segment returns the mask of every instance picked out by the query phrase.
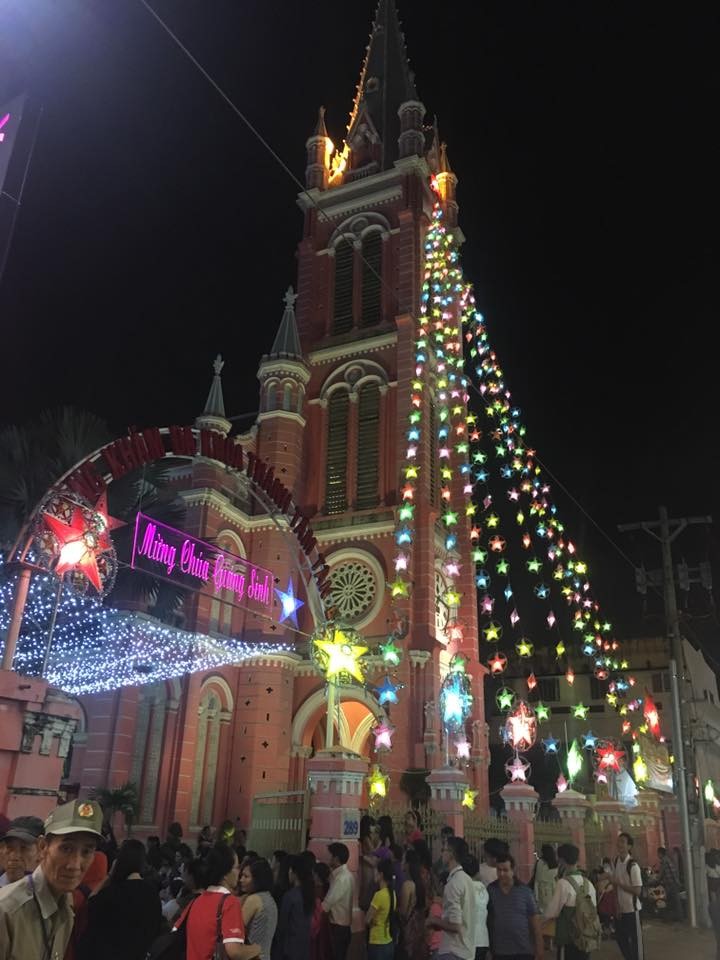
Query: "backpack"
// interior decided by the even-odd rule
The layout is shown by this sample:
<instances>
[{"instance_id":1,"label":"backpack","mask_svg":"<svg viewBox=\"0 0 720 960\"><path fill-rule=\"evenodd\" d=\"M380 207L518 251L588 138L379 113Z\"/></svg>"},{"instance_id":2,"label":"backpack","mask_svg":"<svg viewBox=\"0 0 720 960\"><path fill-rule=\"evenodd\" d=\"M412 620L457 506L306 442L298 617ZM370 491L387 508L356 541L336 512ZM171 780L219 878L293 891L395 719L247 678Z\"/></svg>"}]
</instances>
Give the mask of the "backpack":
<instances>
[{"instance_id":1,"label":"backpack","mask_svg":"<svg viewBox=\"0 0 720 960\"><path fill-rule=\"evenodd\" d=\"M626 866L629 883L632 881L632 875L631 871L633 866L638 866L637 862L630 857L629 856ZM640 900L637 896L633 896L633 906L635 911L637 912L640 906ZM619 858L617 857L613 863L613 871L615 868ZM642 891L642 882L643 878L642 874L642 870L638 867L640 871L641 881L641 893Z\"/></svg>"},{"instance_id":2,"label":"backpack","mask_svg":"<svg viewBox=\"0 0 720 960\"><path fill-rule=\"evenodd\" d=\"M564 877L572 886L576 894L576 902L570 925L570 937L573 944L578 950L584 953L588 953L600 947L602 931L597 909L589 893L589 883L586 878L582 878L582 887L577 886L571 876Z\"/></svg>"}]
</instances>

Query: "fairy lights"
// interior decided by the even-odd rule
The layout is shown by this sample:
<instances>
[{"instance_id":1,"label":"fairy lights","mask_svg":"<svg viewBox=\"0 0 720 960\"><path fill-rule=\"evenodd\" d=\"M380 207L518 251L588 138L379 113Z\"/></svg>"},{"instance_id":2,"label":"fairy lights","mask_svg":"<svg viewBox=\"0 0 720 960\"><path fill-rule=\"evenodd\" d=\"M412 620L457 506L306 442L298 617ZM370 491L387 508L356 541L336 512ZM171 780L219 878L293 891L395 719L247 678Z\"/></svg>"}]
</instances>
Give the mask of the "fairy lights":
<instances>
[{"instance_id":1,"label":"fairy lights","mask_svg":"<svg viewBox=\"0 0 720 960\"><path fill-rule=\"evenodd\" d=\"M295 652L293 644L249 642L230 637L213 637L201 632L180 630L142 613L121 611L106 606L93 597L67 589L60 600L46 679L70 695L80 695L114 690L122 687L153 683L194 672L215 669L226 664L235 664L260 656ZM29 676L38 676L41 670L52 610L56 597L57 581L54 576L36 572L32 578L14 664L15 670ZM9 573L0 556L0 634L8 629L17 575Z\"/></svg>"}]
</instances>

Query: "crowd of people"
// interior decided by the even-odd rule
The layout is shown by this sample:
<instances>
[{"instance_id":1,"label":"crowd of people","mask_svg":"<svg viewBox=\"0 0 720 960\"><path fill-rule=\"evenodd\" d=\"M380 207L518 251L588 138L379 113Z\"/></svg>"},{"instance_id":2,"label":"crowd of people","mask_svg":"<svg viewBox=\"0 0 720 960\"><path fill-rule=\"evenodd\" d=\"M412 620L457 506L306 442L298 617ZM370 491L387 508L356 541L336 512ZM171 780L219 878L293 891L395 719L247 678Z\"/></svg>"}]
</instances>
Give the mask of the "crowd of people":
<instances>
[{"instance_id":1,"label":"crowd of people","mask_svg":"<svg viewBox=\"0 0 720 960\"><path fill-rule=\"evenodd\" d=\"M643 956L640 917L643 876L632 854L633 839L626 833L619 834L617 855L588 876L578 868L579 850L571 843L542 847L530 885L519 882L507 843L492 837L483 842L482 862L448 826L442 829L440 856L434 859L416 812L407 813L402 837L396 839L390 817L362 817L357 871L349 870L350 849L340 841L328 844L321 861L309 850L293 853L277 850L267 859L246 848L245 834L228 820L218 831L206 826L190 847L179 824L172 824L165 838L128 839L118 846L96 803L76 800L55 809L45 822L26 816L0 827L0 960L157 960L171 956L210 960L221 947L228 960L347 960L358 903L364 917L366 960L487 960L541 960L547 948L557 948L560 960L584 960L600 945L600 920L609 910L623 960L639 960ZM658 871L669 886L675 876L665 850L660 849Z\"/></svg>"}]
</instances>

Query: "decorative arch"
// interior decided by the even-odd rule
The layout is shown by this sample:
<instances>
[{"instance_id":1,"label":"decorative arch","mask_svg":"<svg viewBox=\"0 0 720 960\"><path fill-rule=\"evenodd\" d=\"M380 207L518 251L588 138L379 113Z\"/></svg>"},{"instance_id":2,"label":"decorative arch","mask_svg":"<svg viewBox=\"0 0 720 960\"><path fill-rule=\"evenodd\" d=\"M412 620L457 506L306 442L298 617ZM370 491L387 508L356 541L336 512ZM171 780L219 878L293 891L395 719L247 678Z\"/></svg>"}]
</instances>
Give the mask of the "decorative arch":
<instances>
[{"instance_id":1,"label":"decorative arch","mask_svg":"<svg viewBox=\"0 0 720 960\"><path fill-rule=\"evenodd\" d=\"M318 627L325 622L324 597L329 587L326 583L327 569L311 525L296 502L293 494L275 474L275 468L236 440L212 429L172 426L168 427L149 427L103 445L76 463L48 490L31 512L9 554L9 558L30 570L28 557L33 541L32 529L50 497L70 491L91 503L98 503L112 482L147 464L167 458L193 460L199 457L218 461L240 477L246 479L250 496L266 510L273 523L284 537L296 541L288 550L306 589L308 609ZM21 609L8 630L3 657L11 663L18 638L22 613Z\"/></svg>"},{"instance_id":2,"label":"decorative arch","mask_svg":"<svg viewBox=\"0 0 720 960\"><path fill-rule=\"evenodd\" d=\"M391 231L391 225L387 218L381 214L374 212L365 212L349 217L338 226L332 234L328 242L328 248L334 251L342 240L361 241L367 233L378 231L389 235Z\"/></svg>"},{"instance_id":3,"label":"decorative arch","mask_svg":"<svg viewBox=\"0 0 720 960\"><path fill-rule=\"evenodd\" d=\"M344 388L352 392L356 391L359 385L374 379L381 385L388 385L388 375L386 370L377 362L365 359L352 359L334 369L329 375L321 387L319 394L320 399L327 399L335 390Z\"/></svg>"},{"instance_id":4,"label":"decorative arch","mask_svg":"<svg viewBox=\"0 0 720 960\"><path fill-rule=\"evenodd\" d=\"M375 726L377 719L374 715L368 714L359 724L353 736L351 743L351 748L355 753L362 754L362 749L373 727Z\"/></svg>"},{"instance_id":5,"label":"decorative arch","mask_svg":"<svg viewBox=\"0 0 720 960\"><path fill-rule=\"evenodd\" d=\"M292 747L302 747L308 734L312 735L313 730L308 728L314 725L326 706L326 694L323 686L308 696L298 709L293 719L291 734L291 741ZM340 702L358 702L365 706L372 715L371 727L375 722L389 721L387 715L377 700L361 687L346 687L340 686L338 690L338 698Z\"/></svg>"},{"instance_id":6,"label":"decorative arch","mask_svg":"<svg viewBox=\"0 0 720 960\"><path fill-rule=\"evenodd\" d=\"M234 700L229 686L222 676L212 675L204 680L200 689L196 733L196 746L190 814L190 821L193 825L213 822L213 814L220 748L221 726L229 724L232 714Z\"/></svg>"}]
</instances>

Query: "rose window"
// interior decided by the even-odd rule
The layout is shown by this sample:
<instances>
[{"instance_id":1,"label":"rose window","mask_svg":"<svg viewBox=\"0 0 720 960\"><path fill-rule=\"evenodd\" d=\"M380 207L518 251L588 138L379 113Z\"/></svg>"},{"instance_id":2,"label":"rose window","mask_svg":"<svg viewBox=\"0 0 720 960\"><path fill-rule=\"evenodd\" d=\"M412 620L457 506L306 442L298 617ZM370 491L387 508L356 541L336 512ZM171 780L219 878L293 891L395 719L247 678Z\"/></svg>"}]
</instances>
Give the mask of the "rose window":
<instances>
[{"instance_id":1,"label":"rose window","mask_svg":"<svg viewBox=\"0 0 720 960\"><path fill-rule=\"evenodd\" d=\"M356 622L366 615L375 601L377 588L375 576L370 568L361 561L349 561L341 563L331 571L330 578L331 582L330 603L336 609L338 619L349 624Z\"/></svg>"}]
</instances>

